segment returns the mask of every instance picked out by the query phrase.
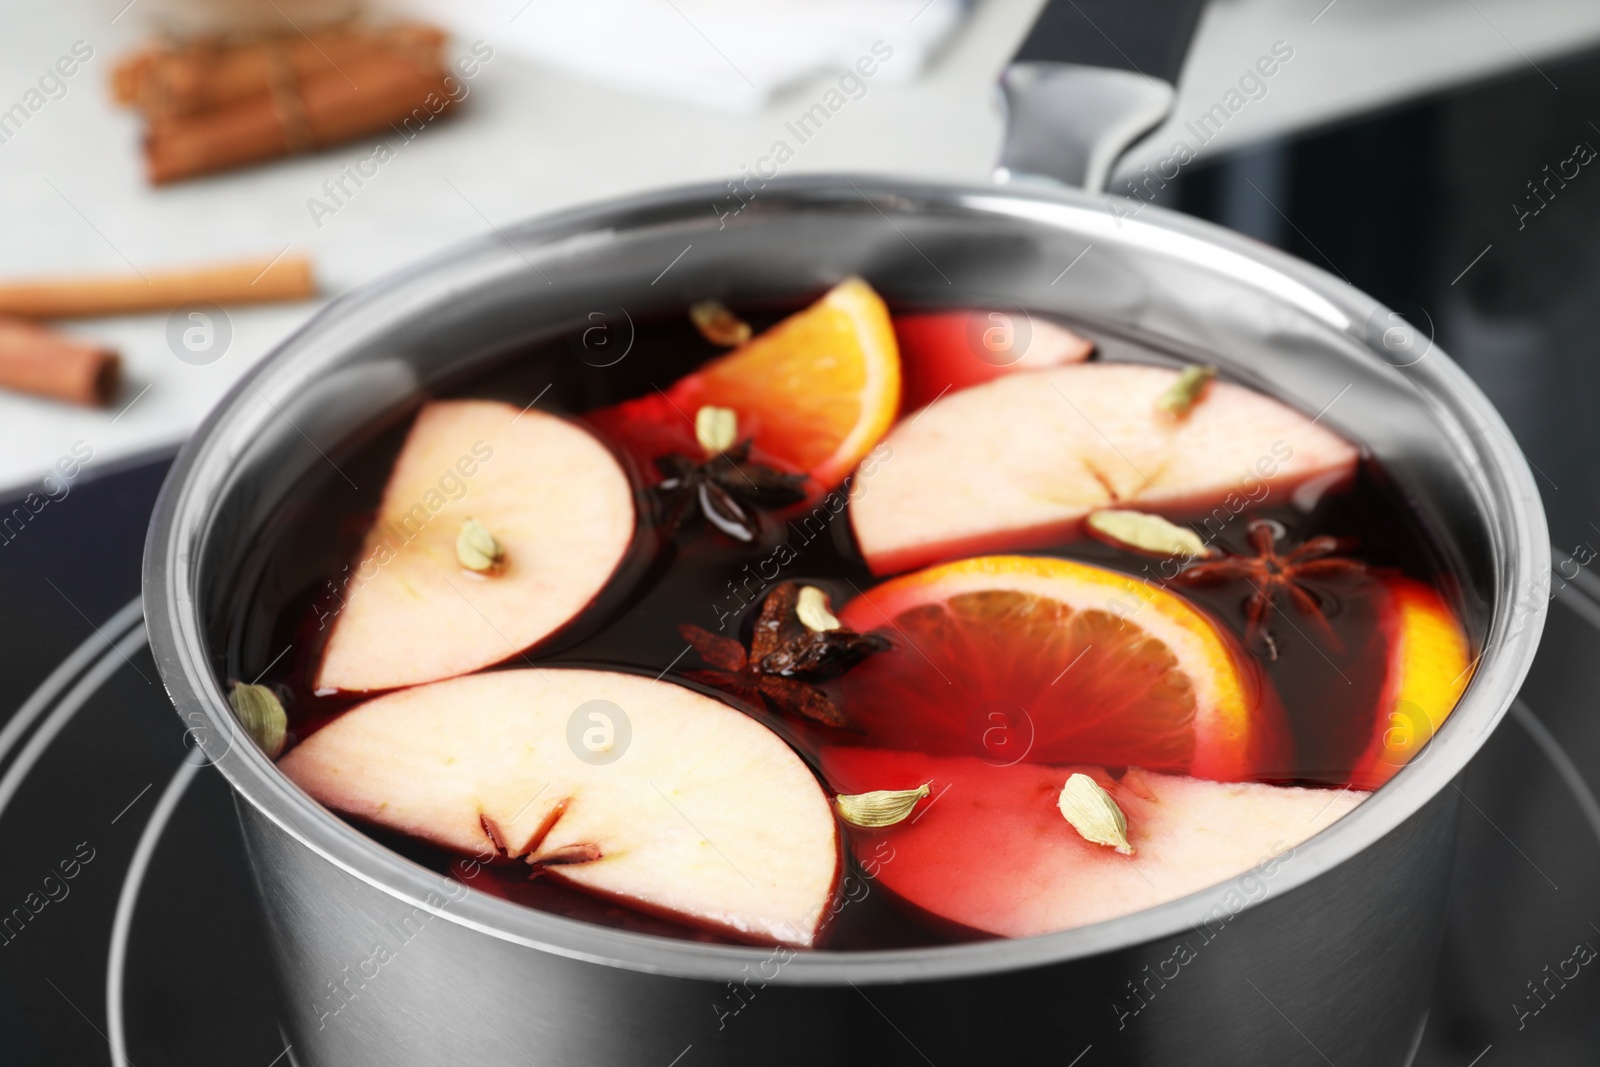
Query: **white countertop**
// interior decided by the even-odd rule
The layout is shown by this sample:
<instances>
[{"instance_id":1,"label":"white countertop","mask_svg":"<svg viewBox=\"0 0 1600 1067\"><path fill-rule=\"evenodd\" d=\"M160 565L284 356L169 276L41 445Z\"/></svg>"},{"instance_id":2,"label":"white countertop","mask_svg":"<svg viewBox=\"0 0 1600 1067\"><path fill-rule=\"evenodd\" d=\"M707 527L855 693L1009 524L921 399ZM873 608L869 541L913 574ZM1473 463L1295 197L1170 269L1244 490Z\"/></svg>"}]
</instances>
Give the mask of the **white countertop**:
<instances>
[{"instance_id":1,"label":"white countertop","mask_svg":"<svg viewBox=\"0 0 1600 1067\"><path fill-rule=\"evenodd\" d=\"M306 205L343 166L370 155L376 141L156 190L143 181L137 120L109 103L108 79L115 60L141 40L132 11L112 21L127 0L6 0L5 33L0 36L0 112L7 108L79 40L94 48L94 57L0 149L0 277L155 268L295 251L314 257L325 295L335 295L495 225L585 202L673 184L725 180L767 152L787 121L813 104L829 78L787 93L758 115L726 115L598 88L525 64L500 48L475 80L464 114L424 130L319 227ZM1289 39L1297 52L1272 81L1269 95L1242 108L1208 150L1246 143L1468 78L1506 70L1600 40L1600 5L1590 0L1340 0L1311 22L1326 0L1216 0L1202 23L1170 128L1211 106L1276 39ZM218 361L200 367L178 360L166 344L166 314L73 322L69 329L116 344L125 356L128 382L110 410L96 412L0 392L0 488L35 480L78 440L94 448L93 467L182 439L237 376L316 309L308 304L231 309L232 343ZM982 0L958 36L915 84L873 84L803 147L783 173L850 170L966 182L986 181L998 153L1002 123L991 86L1039 8L1039 0ZM1157 159L1170 147L1165 129L1146 141ZM471 41L456 41L450 54L464 54Z\"/></svg>"}]
</instances>

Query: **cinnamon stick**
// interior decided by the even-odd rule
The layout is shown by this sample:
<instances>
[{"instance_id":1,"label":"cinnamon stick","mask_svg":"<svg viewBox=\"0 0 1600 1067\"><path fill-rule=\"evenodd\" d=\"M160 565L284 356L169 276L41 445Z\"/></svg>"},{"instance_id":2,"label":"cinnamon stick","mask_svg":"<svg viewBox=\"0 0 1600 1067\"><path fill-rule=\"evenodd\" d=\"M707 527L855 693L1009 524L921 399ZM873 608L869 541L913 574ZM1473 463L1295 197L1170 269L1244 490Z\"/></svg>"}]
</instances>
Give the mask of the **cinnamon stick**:
<instances>
[{"instance_id":1,"label":"cinnamon stick","mask_svg":"<svg viewBox=\"0 0 1600 1067\"><path fill-rule=\"evenodd\" d=\"M0 387L90 406L106 406L115 395L120 381L120 358L115 350L89 342L77 340L52 329L21 320L0 318Z\"/></svg>"},{"instance_id":2,"label":"cinnamon stick","mask_svg":"<svg viewBox=\"0 0 1600 1067\"><path fill-rule=\"evenodd\" d=\"M428 121L453 107L441 68L425 68L391 56L374 56L338 71L319 74L300 83L295 99L286 102L277 96L253 97L239 103L192 116L152 122L146 138L147 173L152 182L160 184L338 143L365 134L387 130L404 120Z\"/></svg>"},{"instance_id":3,"label":"cinnamon stick","mask_svg":"<svg viewBox=\"0 0 1600 1067\"><path fill-rule=\"evenodd\" d=\"M125 59L113 74L114 91L118 102L135 105L150 118L174 118L234 104L253 98L270 96L278 79L286 76L298 82L335 72L378 58L400 59L424 68L437 68L444 35L438 28L412 22L374 29L358 29L346 26L279 38L256 39L235 43L212 40L189 44L180 49L153 49Z\"/></svg>"},{"instance_id":4,"label":"cinnamon stick","mask_svg":"<svg viewBox=\"0 0 1600 1067\"><path fill-rule=\"evenodd\" d=\"M67 277L41 281L0 283L0 314L47 319L168 310L192 302L205 301L223 305L302 300L316 295L309 258L285 255L275 260L258 259L218 265L129 276Z\"/></svg>"},{"instance_id":5,"label":"cinnamon stick","mask_svg":"<svg viewBox=\"0 0 1600 1067\"><path fill-rule=\"evenodd\" d=\"M134 54L125 58L113 69L112 78L113 99L117 104L130 105L136 104L143 94L146 82L168 53L158 48Z\"/></svg>"}]
</instances>

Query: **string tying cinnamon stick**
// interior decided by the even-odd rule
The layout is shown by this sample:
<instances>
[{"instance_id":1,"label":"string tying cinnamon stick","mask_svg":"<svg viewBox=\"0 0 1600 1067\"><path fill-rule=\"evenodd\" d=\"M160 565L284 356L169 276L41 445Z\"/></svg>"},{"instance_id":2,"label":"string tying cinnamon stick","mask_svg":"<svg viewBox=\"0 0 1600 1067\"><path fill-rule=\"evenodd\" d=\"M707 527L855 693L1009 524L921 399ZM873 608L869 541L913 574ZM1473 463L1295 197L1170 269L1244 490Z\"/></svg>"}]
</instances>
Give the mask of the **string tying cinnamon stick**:
<instances>
[{"instance_id":1,"label":"string tying cinnamon stick","mask_svg":"<svg viewBox=\"0 0 1600 1067\"><path fill-rule=\"evenodd\" d=\"M281 40L274 40L269 46L270 78L270 97L274 112L284 130L284 141L290 153L308 152L316 143L305 112L296 76L286 48Z\"/></svg>"},{"instance_id":2,"label":"string tying cinnamon stick","mask_svg":"<svg viewBox=\"0 0 1600 1067\"><path fill-rule=\"evenodd\" d=\"M301 300L314 296L316 291L309 258L285 255L275 260L257 259L204 267L127 276L67 277L40 281L0 283L0 314L39 319L65 318L169 310L188 303L203 301L225 305Z\"/></svg>"},{"instance_id":3,"label":"string tying cinnamon stick","mask_svg":"<svg viewBox=\"0 0 1600 1067\"><path fill-rule=\"evenodd\" d=\"M107 347L69 337L57 331L26 321L0 318L0 387L90 406L106 406L116 394L120 381L121 362L117 352Z\"/></svg>"}]
</instances>

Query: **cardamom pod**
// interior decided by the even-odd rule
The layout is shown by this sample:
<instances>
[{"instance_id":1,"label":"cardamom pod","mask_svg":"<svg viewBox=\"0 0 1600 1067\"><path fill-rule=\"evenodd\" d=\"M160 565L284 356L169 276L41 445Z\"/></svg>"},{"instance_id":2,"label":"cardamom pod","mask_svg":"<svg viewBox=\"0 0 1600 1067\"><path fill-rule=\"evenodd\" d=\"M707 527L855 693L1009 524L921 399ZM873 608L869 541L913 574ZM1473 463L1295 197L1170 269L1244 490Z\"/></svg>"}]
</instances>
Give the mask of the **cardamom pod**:
<instances>
[{"instance_id":1,"label":"cardamom pod","mask_svg":"<svg viewBox=\"0 0 1600 1067\"><path fill-rule=\"evenodd\" d=\"M812 586L805 586L800 589L795 610L797 618L808 630L817 633L841 629L842 623L830 612L827 595L819 588Z\"/></svg>"},{"instance_id":2,"label":"cardamom pod","mask_svg":"<svg viewBox=\"0 0 1600 1067\"><path fill-rule=\"evenodd\" d=\"M728 408L707 405L699 408L695 418L695 433L698 442L705 451L712 454L724 452L736 443L738 426L736 412Z\"/></svg>"},{"instance_id":3,"label":"cardamom pod","mask_svg":"<svg viewBox=\"0 0 1600 1067\"><path fill-rule=\"evenodd\" d=\"M286 713L275 692L267 686L235 682L228 695L228 701L241 725L268 757L275 760L282 751L285 743L287 727Z\"/></svg>"},{"instance_id":4,"label":"cardamom pod","mask_svg":"<svg viewBox=\"0 0 1600 1067\"><path fill-rule=\"evenodd\" d=\"M1059 796L1058 806L1066 820L1086 841L1111 847L1121 854L1130 855L1134 852L1127 839L1127 828L1125 815L1112 797L1091 777L1082 773L1074 773L1068 779Z\"/></svg>"},{"instance_id":5,"label":"cardamom pod","mask_svg":"<svg viewBox=\"0 0 1600 1067\"><path fill-rule=\"evenodd\" d=\"M1177 525L1158 515L1138 511L1115 509L1100 509L1089 514L1085 522L1091 533L1115 545L1158 556L1183 556L1190 559L1203 558L1213 554L1213 550L1191 529Z\"/></svg>"},{"instance_id":6,"label":"cardamom pod","mask_svg":"<svg viewBox=\"0 0 1600 1067\"><path fill-rule=\"evenodd\" d=\"M874 828L895 825L908 817L919 800L929 795L931 783L925 783L915 789L905 790L880 790L854 795L839 795L834 799L839 812L846 822L859 827Z\"/></svg>"},{"instance_id":7,"label":"cardamom pod","mask_svg":"<svg viewBox=\"0 0 1600 1067\"><path fill-rule=\"evenodd\" d=\"M720 346L731 347L741 344L750 339L752 332L750 325L737 317L720 301L706 300L690 305L689 314L692 322L707 341Z\"/></svg>"},{"instance_id":8,"label":"cardamom pod","mask_svg":"<svg viewBox=\"0 0 1600 1067\"><path fill-rule=\"evenodd\" d=\"M1201 397L1209 383L1217 376L1218 368L1212 364L1192 365L1184 369L1173 383L1156 401L1156 409L1176 419L1185 417Z\"/></svg>"},{"instance_id":9,"label":"cardamom pod","mask_svg":"<svg viewBox=\"0 0 1600 1067\"><path fill-rule=\"evenodd\" d=\"M456 552L458 561L462 567L480 573L491 571L504 557L504 549L485 526L477 520L469 517L464 521L456 540Z\"/></svg>"}]
</instances>

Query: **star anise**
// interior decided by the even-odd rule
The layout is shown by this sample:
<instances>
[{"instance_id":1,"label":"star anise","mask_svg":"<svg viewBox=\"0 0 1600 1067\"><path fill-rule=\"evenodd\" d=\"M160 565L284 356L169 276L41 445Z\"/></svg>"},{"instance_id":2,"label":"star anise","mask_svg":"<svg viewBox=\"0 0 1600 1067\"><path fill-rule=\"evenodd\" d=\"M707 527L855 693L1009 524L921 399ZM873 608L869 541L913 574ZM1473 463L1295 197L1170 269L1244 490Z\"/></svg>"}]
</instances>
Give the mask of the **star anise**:
<instances>
[{"instance_id":1,"label":"star anise","mask_svg":"<svg viewBox=\"0 0 1600 1067\"><path fill-rule=\"evenodd\" d=\"M657 521L673 536L694 511L717 529L740 542L752 542L759 532L758 509L771 509L803 500L805 476L790 474L749 460L751 440L747 439L698 461L677 452L663 455L654 462L664 478L649 490L657 509Z\"/></svg>"},{"instance_id":2,"label":"star anise","mask_svg":"<svg viewBox=\"0 0 1600 1067\"><path fill-rule=\"evenodd\" d=\"M1316 536L1281 554L1276 545L1283 532L1279 523L1256 519L1247 524L1247 534L1255 556L1230 555L1218 560L1193 563L1172 579L1181 584L1204 584L1243 579L1254 589L1245 606L1248 640L1265 639L1269 658L1277 659L1277 644L1266 627L1280 594L1311 620L1336 648L1339 643L1327 621L1322 595L1304 584L1307 580L1358 577L1368 572L1363 563L1333 554L1348 549L1349 543L1331 536Z\"/></svg>"},{"instance_id":3,"label":"star anise","mask_svg":"<svg viewBox=\"0 0 1600 1067\"><path fill-rule=\"evenodd\" d=\"M890 643L880 635L859 633L843 626L817 631L802 624L796 611L801 587L789 581L773 589L764 600L748 648L733 638L717 635L691 623L679 625L679 632L712 669L685 672L686 677L722 690L749 703L780 713L796 713L829 726L844 727L847 718L824 690L812 683L842 674L870 654L888 648Z\"/></svg>"}]
</instances>

